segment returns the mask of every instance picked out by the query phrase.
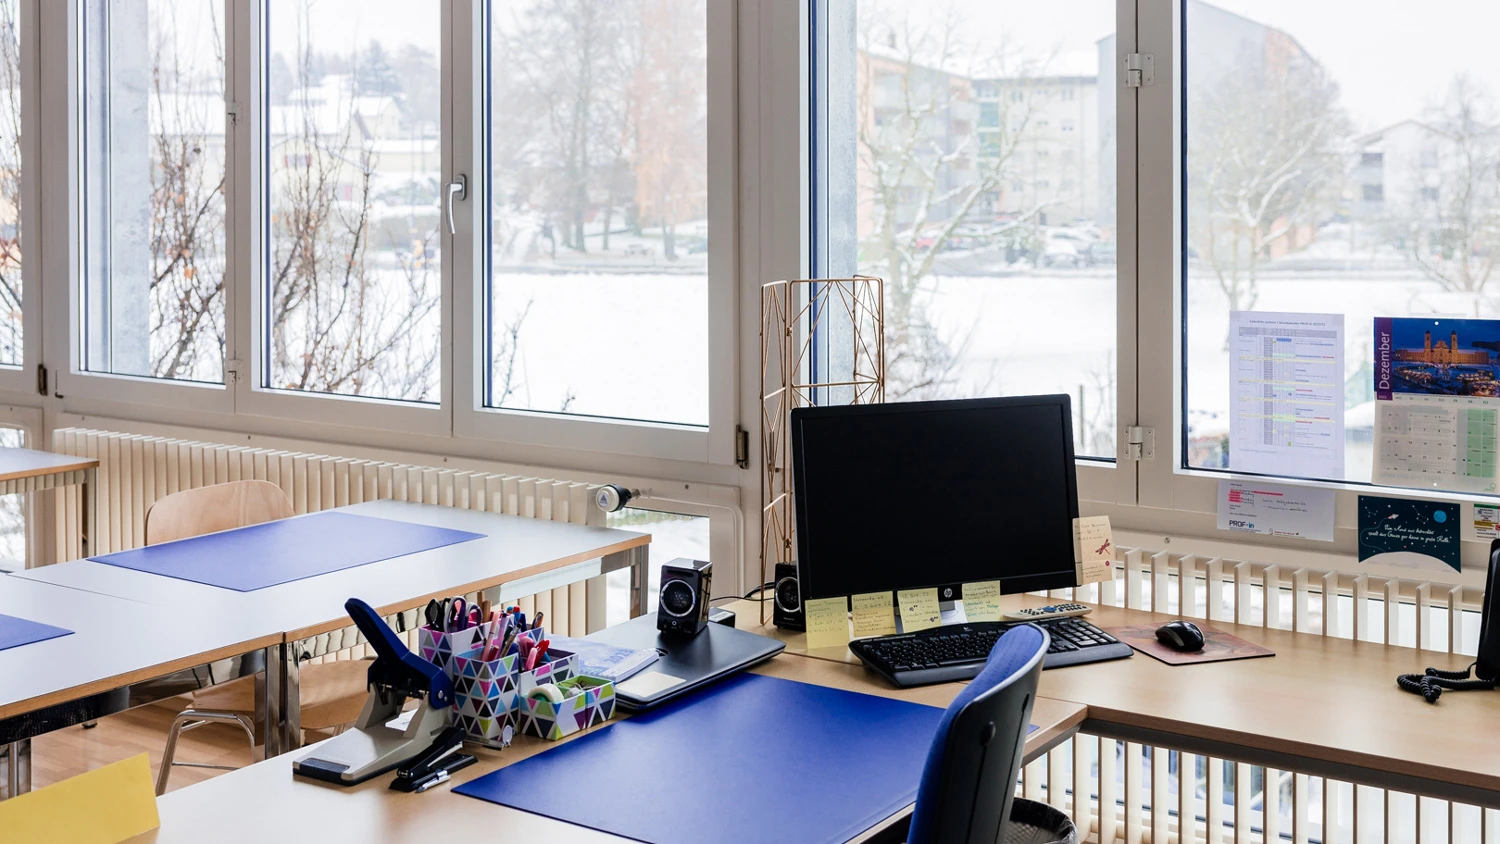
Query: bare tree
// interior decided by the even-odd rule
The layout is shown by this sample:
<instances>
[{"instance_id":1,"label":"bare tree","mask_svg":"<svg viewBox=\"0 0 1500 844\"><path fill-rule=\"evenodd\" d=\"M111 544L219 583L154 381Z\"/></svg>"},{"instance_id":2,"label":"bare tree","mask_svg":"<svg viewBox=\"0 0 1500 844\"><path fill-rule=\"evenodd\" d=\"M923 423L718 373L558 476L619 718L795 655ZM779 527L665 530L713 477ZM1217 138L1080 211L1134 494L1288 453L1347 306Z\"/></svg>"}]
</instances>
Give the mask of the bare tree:
<instances>
[{"instance_id":1,"label":"bare tree","mask_svg":"<svg viewBox=\"0 0 1500 844\"><path fill-rule=\"evenodd\" d=\"M1409 180L1417 189L1405 197L1386 197L1405 201L1388 224L1390 240L1402 249L1423 274L1446 291L1480 294L1490 281L1500 257L1500 128L1500 113L1490 92L1464 73L1454 78L1442 103L1432 109L1425 124L1438 148L1437 167L1424 170L1418 162Z\"/></svg>"},{"instance_id":2,"label":"bare tree","mask_svg":"<svg viewBox=\"0 0 1500 844\"><path fill-rule=\"evenodd\" d=\"M642 223L661 228L664 258L676 260L676 224L706 217L706 145L701 141L706 135L706 78L703 67L705 17L703 0L685 4L679 0L640 0L641 27L652 34L643 46L632 84L636 143L636 199Z\"/></svg>"},{"instance_id":3,"label":"bare tree","mask_svg":"<svg viewBox=\"0 0 1500 844\"><path fill-rule=\"evenodd\" d=\"M1282 51L1273 59L1248 46L1233 70L1212 84L1190 86L1193 97L1187 108L1190 241L1211 267L1233 311L1252 309L1257 299L1260 266L1276 243L1294 247L1299 230L1314 227L1339 198L1344 141L1349 135L1348 121L1340 104L1338 86L1321 67L1296 48Z\"/></svg>"},{"instance_id":4,"label":"bare tree","mask_svg":"<svg viewBox=\"0 0 1500 844\"><path fill-rule=\"evenodd\" d=\"M178 42L178 26L174 15L153 16L151 95L157 116L151 131L152 166L150 176L151 290L150 365L154 377L216 381L222 378L224 347L225 221L223 131L211 123L222 119L224 51L217 19L211 13L213 62L206 68L197 67L190 57L195 54Z\"/></svg>"},{"instance_id":5,"label":"bare tree","mask_svg":"<svg viewBox=\"0 0 1500 844\"><path fill-rule=\"evenodd\" d=\"M0 0L0 97L4 98L0 114L0 362L20 365L22 356L22 296L21 205L21 81L19 13L17 0Z\"/></svg>"},{"instance_id":6,"label":"bare tree","mask_svg":"<svg viewBox=\"0 0 1500 844\"><path fill-rule=\"evenodd\" d=\"M1044 206L1035 203L1000 221L994 212L978 213L1025 176L1017 166L1017 152L1030 140L1037 87L1031 83L1046 63L1011 47L1003 35L988 35L981 48L966 42L964 21L951 7L935 12L877 5L860 13L859 102L859 165L869 181L873 231L864 238L866 257L886 279L887 395L894 400L944 397L953 393L961 353L947 331L931 321L922 287L960 228L976 240L993 245L1032 225ZM995 105L998 117L986 133L952 131L959 108L973 105L973 76L992 77L1006 92Z\"/></svg>"}]
</instances>

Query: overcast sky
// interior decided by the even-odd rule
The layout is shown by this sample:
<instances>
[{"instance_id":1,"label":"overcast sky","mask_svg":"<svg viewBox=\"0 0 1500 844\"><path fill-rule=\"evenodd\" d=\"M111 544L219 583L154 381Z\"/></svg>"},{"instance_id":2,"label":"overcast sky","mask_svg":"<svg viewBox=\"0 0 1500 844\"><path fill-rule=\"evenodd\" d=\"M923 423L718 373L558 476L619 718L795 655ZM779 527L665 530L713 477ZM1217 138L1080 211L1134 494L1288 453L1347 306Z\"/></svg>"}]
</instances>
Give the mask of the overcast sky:
<instances>
[{"instance_id":1,"label":"overcast sky","mask_svg":"<svg viewBox=\"0 0 1500 844\"><path fill-rule=\"evenodd\" d=\"M1500 25L1500 3L1495 0L1445 0L1423 3L1406 0L1218 0L1213 4L1291 34L1340 84L1345 106L1359 131L1372 130L1409 117L1420 117L1428 105L1440 99L1453 75L1465 71L1495 94L1500 94L1500 63L1492 58ZM954 0L978 33L1009 30L1015 40L1035 43L1036 47L1060 53L1059 63L1074 64L1081 53L1094 50L1098 39L1115 31L1115 0Z\"/></svg>"}]
</instances>

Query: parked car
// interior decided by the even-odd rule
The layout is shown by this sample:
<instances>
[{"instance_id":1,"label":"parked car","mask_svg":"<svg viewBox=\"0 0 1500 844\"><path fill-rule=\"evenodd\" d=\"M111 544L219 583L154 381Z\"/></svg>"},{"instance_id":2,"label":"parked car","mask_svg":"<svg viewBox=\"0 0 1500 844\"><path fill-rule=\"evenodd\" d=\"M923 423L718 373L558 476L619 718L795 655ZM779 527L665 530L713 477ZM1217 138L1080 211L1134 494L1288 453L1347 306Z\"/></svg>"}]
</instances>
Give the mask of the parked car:
<instances>
[{"instance_id":1,"label":"parked car","mask_svg":"<svg viewBox=\"0 0 1500 844\"><path fill-rule=\"evenodd\" d=\"M1044 246L1040 264L1045 267L1064 267L1077 268L1085 265L1086 259L1073 240L1064 238L1048 238Z\"/></svg>"},{"instance_id":2,"label":"parked car","mask_svg":"<svg viewBox=\"0 0 1500 844\"><path fill-rule=\"evenodd\" d=\"M1085 254L1088 266L1100 266L1115 265L1117 261L1117 245L1112 242L1101 242L1089 244Z\"/></svg>"}]
</instances>

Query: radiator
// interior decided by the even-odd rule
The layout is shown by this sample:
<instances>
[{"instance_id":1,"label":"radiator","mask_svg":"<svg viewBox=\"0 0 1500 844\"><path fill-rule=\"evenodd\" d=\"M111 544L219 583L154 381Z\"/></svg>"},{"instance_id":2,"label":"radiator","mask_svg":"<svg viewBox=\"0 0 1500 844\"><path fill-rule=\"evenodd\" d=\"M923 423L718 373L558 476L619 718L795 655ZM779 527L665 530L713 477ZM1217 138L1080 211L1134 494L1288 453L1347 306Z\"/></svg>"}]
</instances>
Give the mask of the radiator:
<instances>
[{"instance_id":1,"label":"radiator","mask_svg":"<svg viewBox=\"0 0 1500 844\"><path fill-rule=\"evenodd\" d=\"M1369 841L1496 844L1500 839L1500 811L1217 758L1080 734L1024 768L1017 793L1070 812L1083 838L1105 844L1119 840L1131 844L1318 842L1353 844ZM1482 593L1461 586L1287 567L1259 562L1126 548L1113 579L1097 584L1036 594L1216 620L1473 655L1477 644Z\"/></svg>"},{"instance_id":2,"label":"radiator","mask_svg":"<svg viewBox=\"0 0 1500 844\"><path fill-rule=\"evenodd\" d=\"M593 505L588 484L531 477L430 467L363 459L66 427L52 432L53 452L98 458L98 533L91 553L108 553L143 546L145 514L155 500L181 490L246 479L270 481L286 492L297 515L366 501L395 499L602 527L605 515ZM602 577L599 583L576 583L517 600L528 616L544 611L550 629L572 636L586 635L590 600L603 601ZM56 489L56 557L63 560L81 557L80 526L84 512L78 486ZM303 643L309 658L362 656L364 649L353 626ZM410 633L416 629L416 609L392 623Z\"/></svg>"}]
</instances>

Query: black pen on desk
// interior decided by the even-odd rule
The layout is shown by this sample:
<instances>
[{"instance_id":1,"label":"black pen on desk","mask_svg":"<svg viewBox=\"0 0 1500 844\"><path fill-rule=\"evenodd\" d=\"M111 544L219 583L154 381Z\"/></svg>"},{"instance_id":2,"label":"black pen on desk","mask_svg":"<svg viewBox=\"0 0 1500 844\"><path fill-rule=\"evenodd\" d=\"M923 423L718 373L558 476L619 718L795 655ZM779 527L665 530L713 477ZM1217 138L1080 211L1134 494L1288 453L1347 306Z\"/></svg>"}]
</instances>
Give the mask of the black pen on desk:
<instances>
[{"instance_id":1,"label":"black pen on desk","mask_svg":"<svg viewBox=\"0 0 1500 844\"><path fill-rule=\"evenodd\" d=\"M450 773L446 770L440 770L424 781L421 785L414 789L414 793L422 793L429 789L450 779Z\"/></svg>"}]
</instances>

